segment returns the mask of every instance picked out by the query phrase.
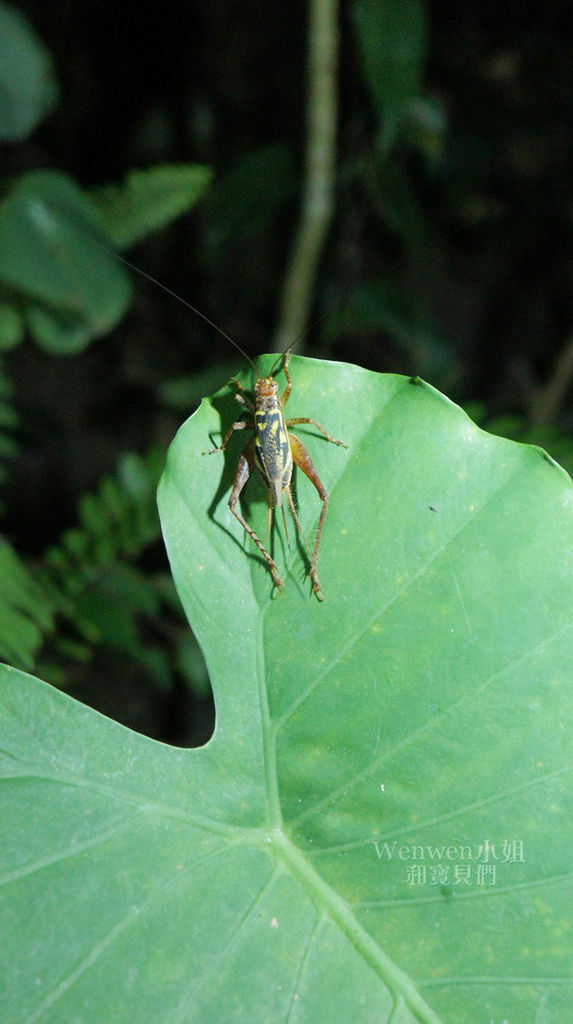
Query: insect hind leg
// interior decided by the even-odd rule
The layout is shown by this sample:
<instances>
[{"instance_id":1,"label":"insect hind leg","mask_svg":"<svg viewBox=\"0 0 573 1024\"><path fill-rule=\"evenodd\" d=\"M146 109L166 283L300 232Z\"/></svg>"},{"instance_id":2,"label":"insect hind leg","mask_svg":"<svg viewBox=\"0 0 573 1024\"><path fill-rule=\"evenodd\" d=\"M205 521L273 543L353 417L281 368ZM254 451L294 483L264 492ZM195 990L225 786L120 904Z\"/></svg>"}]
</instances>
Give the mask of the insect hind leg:
<instances>
[{"instance_id":1,"label":"insect hind leg","mask_svg":"<svg viewBox=\"0 0 573 1024\"><path fill-rule=\"evenodd\" d=\"M310 559L309 575L311 579L313 592L320 601L324 600L317 569L318 554L324 520L328 506L329 496L317 473L309 454L303 443L296 436L288 433L294 463L299 467L315 487L322 502L322 507L316 532L314 547ZM287 493L289 504L296 524L306 542L302 528L300 524L289 486Z\"/></svg>"},{"instance_id":2,"label":"insect hind leg","mask_svg":"<svg viewBox=\"0 0 573 1024\"><path fill-rule=\"evenodd\" d=\"M251 442L240 456L234 483L228 504L230 510L234 516L257 547L266 562L271 573L274 586L281 591L284 585L279 573L278 567L258 536L246 521L237 507L240 495L248 480L254 464L254 459Z\"/></svg>"}]
</instances>

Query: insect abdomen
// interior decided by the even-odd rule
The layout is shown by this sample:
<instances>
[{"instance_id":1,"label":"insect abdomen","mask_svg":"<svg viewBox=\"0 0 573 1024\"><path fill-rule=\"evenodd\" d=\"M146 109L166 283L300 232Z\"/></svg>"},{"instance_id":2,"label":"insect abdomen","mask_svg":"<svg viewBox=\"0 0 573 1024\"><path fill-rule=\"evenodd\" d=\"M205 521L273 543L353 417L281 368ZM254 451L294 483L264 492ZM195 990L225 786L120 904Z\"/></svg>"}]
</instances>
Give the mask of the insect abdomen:
<instances>
[{"instance_id":1,"label":"insect abdomen","mask_svg":"<svg viewBox=\"0 0 573 1024\"><path fill-rule=\"evenodd\" d=\"M255 462L271 495L272 506L280 506L283 490L289 485L292 474L292 455L282 412L277 408L255 411L255 425L254 444Z\"/></svg>"}]
</instances>

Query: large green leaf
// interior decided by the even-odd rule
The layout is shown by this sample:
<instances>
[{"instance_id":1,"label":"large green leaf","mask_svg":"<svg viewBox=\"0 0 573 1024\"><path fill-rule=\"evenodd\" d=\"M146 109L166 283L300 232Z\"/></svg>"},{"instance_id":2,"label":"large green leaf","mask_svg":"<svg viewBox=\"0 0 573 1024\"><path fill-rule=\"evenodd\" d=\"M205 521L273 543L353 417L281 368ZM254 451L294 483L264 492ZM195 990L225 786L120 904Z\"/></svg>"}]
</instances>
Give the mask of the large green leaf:
<instances>
[{"instance_id":1,"label":"large green leaf","mask_svg":"<svg viewBox=\"0 0 573 1024\"><path fill-rule=\"evenodd\" d=\"M326 602L311 598L301 550L275 534L275 558L285 574L285 593L273 600L269 573L225 506L242 434L227 455L200 456L238 412L228 390L202 405L173 443L160 494L163 523L176 583L210 666L217 708L216 734L206 748L174 750L129 732L27 676L5 669L2 694L3 802L1 820L3 947L0 1005L4 1022L290 1022L464 1022L567 1020L571 999L571 721L573 494L569 478L541 451L487 435L432 388L399 377L375 375L355 367L293 359L290 415L311 415L352 446L346 453L300 426L331 497L319 562ZM304 479L297 490L303 528L311 537L319 503ZM266 513L262 488L253 480L246 515L263 537Z\"/></svg>"}]
</instances>

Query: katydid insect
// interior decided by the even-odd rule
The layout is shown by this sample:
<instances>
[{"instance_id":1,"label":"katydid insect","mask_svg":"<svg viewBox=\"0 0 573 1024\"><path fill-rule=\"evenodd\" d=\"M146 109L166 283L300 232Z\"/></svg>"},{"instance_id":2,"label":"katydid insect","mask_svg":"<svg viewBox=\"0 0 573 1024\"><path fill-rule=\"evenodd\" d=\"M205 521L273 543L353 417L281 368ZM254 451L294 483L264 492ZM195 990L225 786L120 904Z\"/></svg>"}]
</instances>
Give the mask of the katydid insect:
<instances>
[{"instance_id":1,"label":"katydid insect","mask_svg":"<svg viewBox=\"0 0 573 1024\"><path fill-rule=\"evenodd\" d=\"M348 448L346 443L334 438L312 417L284 418L283 411L293 388L288 368L292 345L282 357L286 384L283 394L280 398L278 384L273 375L274 367L268 377L257 377L254 388L254 398L247 396L241 384L233 379L236 400L253 414L253 419L237 421L231 425L220 446L202 454L209 454L224 451L234 432L245 429L253 429L253 436L241 453L233 486L228 503L230 510L254 543L267 563L275 587L282 591L283 583L278 568L270 553L237 508L240 496L254 468L258 469L267 491L268 511L268 535L271 527L274 509L281 506L287 542L288 536L283 500L285 494L296 525L303 539L309 555L309 573L313 592L319 600L324 600L318 575L317 564L321 536L329 499L328 494L318 475L308 452L302 441L286 429L294 425L311 424L331 443ZM315 486L322 503L313 550L310 554L294 502L291 487L293 465L297 466ZM254 365L253 361L243 352L247 359Z\"/></svg>"},{"instance_id":2,"label":"katydid insect","mask_svg":"<svg viewBox=\"0 0 573 1024\"><path fill-rule=\"evenodd\" d=\"M236 400L253 414L253 419L237 421L232 424L219 447L201 453L211 454L224 451L235 430L252 429L253 436L241 453L233 486L228 503L230 510L257 547L267 564L275 587L281 591L284 585L277 566L271 555L255 532L248 524L237 508L240 496L254 467L259 470L267 492L268 510L268 534L271 527L274 509L281 506L287 542L288 533L283 503L285 493L297 528L302 536L309 559L309 573L313 592L320 601L324 600L318 575L317 564L321 536L329 500L329 496L317 473L308 451L300 439L288 431L288 427L303 424L312 424L330 443L347 448L346 443L331 436L324 427L311 417L284 418L283 410L293 389L288 367L294 341L279 358L268 377L257 376L253 398L247 395L239 381L230 381L236 386ZM291 483L294 465L298 466L316 488L322 504L313 550L311 554L299 520L292 493ZM230 342L257 371L256 364L230 336L197 308L162 283L121 256L106 250L117 259L182 303ZM273 374L282 358L286 385L281 397Z\"/></svg>"}]
</instances>

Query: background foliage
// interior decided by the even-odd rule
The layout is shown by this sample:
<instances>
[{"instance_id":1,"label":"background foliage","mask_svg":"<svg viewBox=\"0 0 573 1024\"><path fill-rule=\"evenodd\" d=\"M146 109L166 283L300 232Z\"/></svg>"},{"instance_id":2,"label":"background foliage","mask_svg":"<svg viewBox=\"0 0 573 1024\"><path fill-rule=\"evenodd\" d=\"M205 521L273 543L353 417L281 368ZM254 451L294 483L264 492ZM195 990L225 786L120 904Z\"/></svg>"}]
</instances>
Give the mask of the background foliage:
<instances>
[{"instance_id":1,"label":"background foliage","mask_svg":"<svg viewBox=\"0 0 573 1024\"><path fill-rule=\"evenodd\" d=\"M272 11L254 0L193 6L167 0L160 16L128 4L0 4L3 44L0 61L1 203L0 219L0 465L4 514L0 600L0 655L38 673L134 727L173 742L202 742L212 720L202 659L183 622L159 538L154 492L167 443L200 397L227 379L240 363L226 342L182 306L142 279L133 280L102 248L125 251L142 268L198 306L253 355L269 348L300 195L305 99L306 4L294 3ZM571 193L572 47L565 4L495 5L357 0L342 6L336 208L314 290L314 318L324 318L300 343L306 351L380 370L419 374L466 406L480 424L505 435L541 443L569 469L573 466ZM126 690L111 693L107 678L119 664Z\"/></svg>"},{"instance_id":2,"label":"background foliage","mask_svg":"<svg viewBox=\"0 0 573 1024\"><path fill-rule=\"evenodd\" d=\"M489 431L540 443L571 469L573 342L571 338L571 38L563 0L493 8L416 0L348 0L339 11L340 55L334 61L336 32L322 38L323 110L339 111L335 168L330 130L316 122L314 162L305 155L306 119L313 126L313 88L303 74L305 55L331 0L266 7L252 0L195 5L167 0L159 12L102 0L88 5L0 2L0 658L47 679L80 700L2 664L1 910L7 942L0 988L5 1019L81 1020L246 1019L355 1020L565 1019L570 1002L569 727L571 541L570 480L541 449L508 443L479 430L433 387L377 370L419 374L462 404ZM181 293L253 355L279 346L294 321L314 323L298 344L320 360L293 359L292 412L313 414L352 444L347 452L321 442L320 472L334 494L327 531L344 543L345 559L331 542L322 554L327 611L302 592L302 550L276 542L289 577L284 597L271 603L268 575L245 553L239 524L220 520L236 454L205 460L200 451L237 408L225 382L244 363L215 330L164 290ZM403 842L505 849L512 867L499 889L464 893L440 871L420 897L377 849L385 836ZM162 521L178 588L175 592L160 536L155 493L170 441L202 396L218 391L176 435L161 486ZM217 699L217 730L210 744L214 713L202 655L184 620L179 595L207 653ZM264 531L260 481L249 490L249 517ZM314 235L294 230L301 210L323 212ZM301 521L309 532L317 510L301 480ZM168 744L156 743L89 710L80 701ZM315 248L304 284L295 256ZM306 162L323 178L317 202ZM121 252L144 270L130 274Z\"/></svg>"}]
</instances>

